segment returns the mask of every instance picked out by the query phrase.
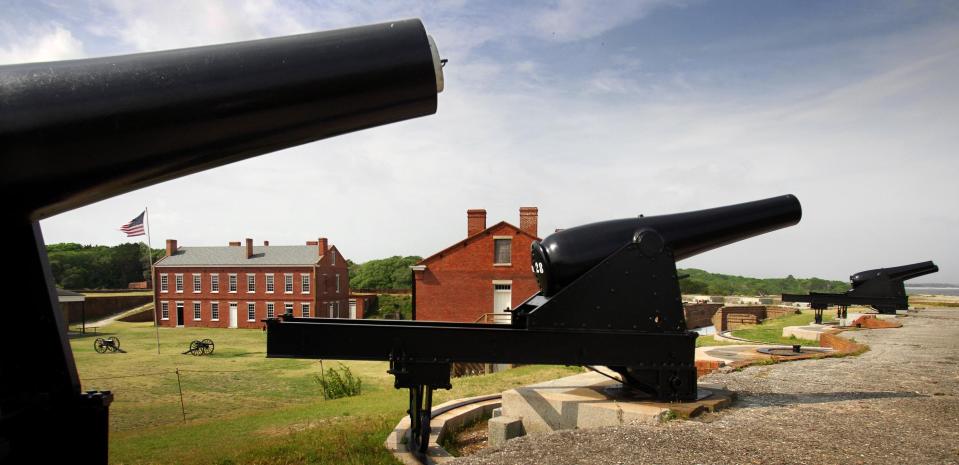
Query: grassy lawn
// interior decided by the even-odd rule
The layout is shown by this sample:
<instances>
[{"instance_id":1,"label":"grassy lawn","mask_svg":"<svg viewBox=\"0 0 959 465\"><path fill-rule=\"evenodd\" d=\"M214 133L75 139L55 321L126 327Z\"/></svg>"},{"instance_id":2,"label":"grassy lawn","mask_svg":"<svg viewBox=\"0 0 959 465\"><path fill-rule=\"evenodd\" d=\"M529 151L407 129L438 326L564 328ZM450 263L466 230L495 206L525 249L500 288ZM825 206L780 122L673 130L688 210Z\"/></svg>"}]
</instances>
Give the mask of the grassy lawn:
<instances>
[{"instance_id":1,"label":"grassy lawn","mask_svg":"<svg viewBox=\"0 0 959 465\"><path fill-rule=\"evenodd\" d=\"M787 315L779 318L767 319L760 324L752 327L733 331L733 336L751 340L775 344L782 344L786 345L799 344L817 346L819 345L817 341L803 339L799 339L794 337L786 338L782 337L782 331L785 326L803 326L813 323L814 319L814 312L811 310L805 310L800 314ZM833 310L826 310L823 315L824 321L834 320L837 313Z\"/></svg>"},{"instance_id":2,"label":"grassy lawn","mask_svg":"<svg viewBox=\"0 0 959 465\"><path fill-rule=\"evenodd\" d=\"M111 408L111 463L231 463L284 464L319 463L396 463L381 445L389 432L406 411L407 391L394 389L385 362L342 362L363 380L363 395L326 402L312 376L320 371L317 360L265 359L265 332L254 330L160 328L161 354L156 353L153 323L117 323L101 329L100 337L118 336L127 354L98 354L93 351L93 335L70 340L84 389L112 390L116 396ZM434 396L436 404L454 398L497 392L512 387L576 373L578 368L529 366L491 375L454 379L452 391L438 391ZM181 354L193 339L212 338L216 344L215 354L202 357ZM176 370L180 371L186 422L181 412ZM324 367L335 366L338 362L324 360Z\"/></svg>"}]
</instances>

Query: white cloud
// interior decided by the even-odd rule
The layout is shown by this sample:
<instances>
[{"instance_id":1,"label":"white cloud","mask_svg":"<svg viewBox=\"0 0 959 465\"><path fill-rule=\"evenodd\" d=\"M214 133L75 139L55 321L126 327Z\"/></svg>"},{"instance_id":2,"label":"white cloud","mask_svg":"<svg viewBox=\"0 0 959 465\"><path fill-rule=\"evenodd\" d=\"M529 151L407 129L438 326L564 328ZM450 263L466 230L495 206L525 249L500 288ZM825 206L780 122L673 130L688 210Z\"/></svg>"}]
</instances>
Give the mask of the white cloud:
<instances>
[{"instance_id":1,"label":"white cloud","mask_svg":"<svg viewBox=\"0 0 959 465\"><path fill-rule=\"evenodd\" d=\"M8 41L6 45L0 45L0 64L52 61L81 58L85 56L83 43L75 37L69 30L58 24L52 23L48 25L24 28L23 32L13 39Z\"/></svg>"}]
</instances>

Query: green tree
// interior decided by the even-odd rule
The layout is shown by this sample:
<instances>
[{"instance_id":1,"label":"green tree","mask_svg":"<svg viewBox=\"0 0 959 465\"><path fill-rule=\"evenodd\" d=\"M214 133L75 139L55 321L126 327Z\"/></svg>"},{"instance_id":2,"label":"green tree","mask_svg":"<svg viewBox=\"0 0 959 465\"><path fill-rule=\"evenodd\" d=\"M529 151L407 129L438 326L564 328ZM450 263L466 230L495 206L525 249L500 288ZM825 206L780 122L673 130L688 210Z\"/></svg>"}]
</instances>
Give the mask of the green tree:
<instances>
[{"instance_id":1,"label":"green tree","mask_svg":"<svg viewBox=\"0 0 959 465\"><path fill-rule=\"evenodd\" d=\"M388 258L368 261L362 264L353 264L350 268L350 286L354 289L408 289L412 287L412 276L409 267L420 261L422 257L414 256L394 256Z\"/></svg>"}]
</instances>

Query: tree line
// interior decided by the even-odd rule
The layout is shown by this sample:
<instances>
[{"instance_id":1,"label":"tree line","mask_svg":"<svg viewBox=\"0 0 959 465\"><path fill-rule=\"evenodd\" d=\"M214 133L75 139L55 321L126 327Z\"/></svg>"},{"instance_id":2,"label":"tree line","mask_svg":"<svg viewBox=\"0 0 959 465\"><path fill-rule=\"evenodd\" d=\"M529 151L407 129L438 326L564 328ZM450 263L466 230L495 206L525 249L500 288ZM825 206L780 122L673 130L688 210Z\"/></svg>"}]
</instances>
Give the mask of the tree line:
<instances>
[{"instance_id":1,"label":"tree line","mask_svg":"<svg viewBox=\"0 0 959 465\"><path fill-rule=\"evenodd\" d=\"M142 243L126 243L115 246L80 245L73 242L47 245L49 260L57 286L69 289L113 289L126 288L129 282L145 281L149 275L149 266L146 261L147 246ZM831 281L818 278L796 278L791 275L784 278L755 278L712 273L697 269L680 269L679 274L689 276L679 281L683 294L723 295L775 295L783 293L834 292L843 292L849 289L849 285L841 281ZM349 280L351 289L410 289L412 285L410 266L422 261L420 256L393 256L361 263L349 262ZM161 249L153 249L152 256L154 261L162 257L165 251ZM398 301L395 310L404 311L408 304Z\"/></svg>"}]
</instances>

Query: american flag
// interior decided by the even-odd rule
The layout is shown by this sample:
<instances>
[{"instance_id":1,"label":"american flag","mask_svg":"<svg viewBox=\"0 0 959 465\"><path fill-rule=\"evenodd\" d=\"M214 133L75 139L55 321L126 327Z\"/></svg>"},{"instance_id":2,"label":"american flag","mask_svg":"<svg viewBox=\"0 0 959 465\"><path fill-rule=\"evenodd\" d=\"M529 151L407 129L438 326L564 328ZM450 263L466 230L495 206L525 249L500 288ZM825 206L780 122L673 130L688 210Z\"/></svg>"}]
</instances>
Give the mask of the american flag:
<instances>
[{"instance_id":1,"label":"american flag","mask_svg":"<svg viewBox=\"0 0 959 465\"><path fill-rule=\"evenodd\" d=\"M146 212L144 211L132 220L129 222L121 226L120 231L126 233L128 237L140 236L145 235L144 222L144 217Z\"/></svg>"}]
</instances>

